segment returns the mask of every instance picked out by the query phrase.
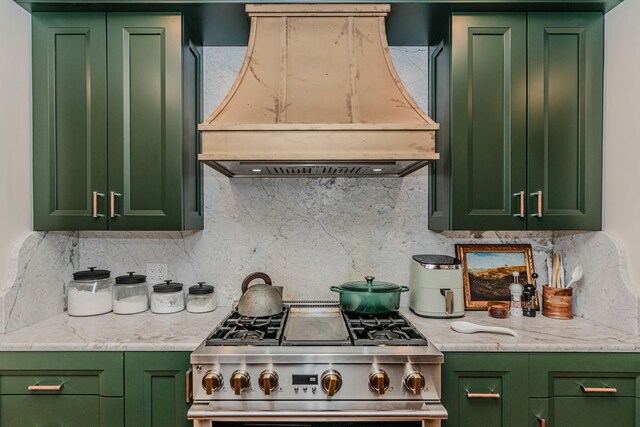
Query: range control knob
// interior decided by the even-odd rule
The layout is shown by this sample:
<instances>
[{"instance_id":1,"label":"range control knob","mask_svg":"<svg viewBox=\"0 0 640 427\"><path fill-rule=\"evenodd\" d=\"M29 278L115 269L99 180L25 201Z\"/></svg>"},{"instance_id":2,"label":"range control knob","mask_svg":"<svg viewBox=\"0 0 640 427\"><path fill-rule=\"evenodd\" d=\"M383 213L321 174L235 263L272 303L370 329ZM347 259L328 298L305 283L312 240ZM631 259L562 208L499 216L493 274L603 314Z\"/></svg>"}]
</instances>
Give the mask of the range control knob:
<instances>
[{"instance_id":1,"label":"range control knob","mask_svg":"<svg viewBox=\"0 0 640 427\"><path fill-rule=\"evenodd\" d=\"M424 376L418 371L414 370L406 374L404 380L404 384L407 389L412 392L416 395L420 395L426 384Z\"/></svg>"},{"instance_id":2,"label":"range control knob","mask_svg":"<svg viewBox=\"0 0 640 427\"><path fill-rule=\"evenodd\" d=\"M202 385L207 395L211 395L214 392L220 389L223 385L223 377L219 372L209 371L202 377Z\"/></svg>"},{"instance_id":3,"label":"range control knob","mask_svg":"<svg viewBox=\"0 0 640 427\"><path fill-rule=\"evenodd\" d=\"M230 386L234 391L235 395L240 395L242 391L246 390L250 384L250 377L248 373L244 371L237 370L233 372L230 381Z\"/></svg>"},{"instance_id":4,"label":"range control knob","mask_svg":"<svg viewBox=\"0 0 640 427\"><path fill-rule=\"evenodd\" d=\"M331 397L335 395L335 393L339 391L342 385L342 378L339 372L335 370L331 369L324 372L321 377L321 385L327 396Z\"/></svg>"},{"instance_id":5,"label":"range control knob","mask_svg":"<svg viewBox=\"0 0 640 427\"><path fill-rule=\"evenodd\" d=\"M380 395L384 394L387 389L389 388L390 380L388 375L385 371L381 370L376 371L371 373L369 377L369 386Z\"/></svg>"},{"instance_id":6,"label":"range control knob","mask_svg":"<svg viewBox=\"0 0 640 427\"><path fill-rule=\"evenodd\" d=\"M277 387L278 383L278 375L274 371L270 370L264 370L260 375L258 382L259 387L261 388L266 395L270 395L273 390Z\"/></svg>"}]
</instances>

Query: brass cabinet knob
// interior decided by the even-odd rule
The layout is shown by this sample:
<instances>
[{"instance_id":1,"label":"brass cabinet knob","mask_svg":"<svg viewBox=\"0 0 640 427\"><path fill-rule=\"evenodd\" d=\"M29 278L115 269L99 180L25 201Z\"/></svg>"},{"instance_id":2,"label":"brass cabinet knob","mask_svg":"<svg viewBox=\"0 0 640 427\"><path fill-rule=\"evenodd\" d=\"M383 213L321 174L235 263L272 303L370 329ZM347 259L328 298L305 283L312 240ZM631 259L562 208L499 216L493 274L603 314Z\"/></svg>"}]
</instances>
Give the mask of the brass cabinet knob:
<instances>
[{"instance_id":1,"label":"brass cabinet knob","mask_svg":"<svg viewBox=\"0 0 640 427\"><path fill-rule=\"evenodd\" d=\"M264 370L260 375L258 380L258 384L265 394L266 395L270 395L273 390L277 387L278 383L278 375L274 371L270 370Z\"/></svg>"},{"instance_id":2,"label":"brass cabinet knob","mask_svg":"<svg viewBox=\"0 0 640 427\"><path fill-rule=\"evenodd\" d=\"M230 385L233 390L235 395L239 395L245 390L249 387L250 381L250 377L248 373L244 371L237 370L233 372L230 380Z\"/></svg>"},{"instance_id":3,"label":"brass cabinet knob","mask_svg":"<svg viewBox=\"0 0 640 427\"><path fill-rule=\"evenodd\" d=\"M321 377L321 385L327 396L331 397L335 395L335 393L339 391L342 385L342 378L339 372L331 369L324 372Z\"/></svg>"},{"instance_id":4,"label":"brass cabinet knob","mask_svg":"<svg viewBox=\"0 0 640 427\"><path fill-rule=\"evenodd\" d=\"M424 376L418 371L413 371L409 372L404 379L404 384L407 389L412 392L416 395L420 395L426 384Z\"/></svg>"},{"instance_id":5,"label":"brass cabinet knob","mask_svg":"<svg viewBox=\"0 0 640 427\"><path fill-rule=\"evenodd\" d=\"M380 395L384 394L387 389L389 388L390 380L388 375L385 371L381 370L376 371L371 373L369 377L369 386Z\"/></svg>"},{"instance_id":6,"label":"brass cabinet knob","mask_svg":"<svg viewBox=\"0 0 640 427\"><path fill-rule=\"evenodd\" d=\"M222 375L218 372L208 371L202 379L202 387L204 388L207 395L210 395L221 388L223 384L223 379Z\"/></svg>"}]
</instances>

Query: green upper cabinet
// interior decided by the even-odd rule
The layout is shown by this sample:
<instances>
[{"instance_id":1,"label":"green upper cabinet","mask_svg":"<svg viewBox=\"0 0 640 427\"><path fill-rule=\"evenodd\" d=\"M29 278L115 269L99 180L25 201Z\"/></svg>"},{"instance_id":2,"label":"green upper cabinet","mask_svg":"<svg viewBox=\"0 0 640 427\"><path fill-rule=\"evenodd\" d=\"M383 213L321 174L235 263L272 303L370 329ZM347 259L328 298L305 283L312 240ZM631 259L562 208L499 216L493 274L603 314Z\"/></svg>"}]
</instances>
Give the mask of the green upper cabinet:
<instances>
[{"instance_id":1,"label":"green upper cabinet","mask_svg":"<svg viewBox=\"0 0 640 427\"><path fill-rule=\"evenodd\" d=\"M33 13L34 95L34 190L35 230L76 230L99 229L124 230L177 230L202 228L202 170L196 159L200 142L197 125L201 117L201 55L199 45L180 13L37 13Z\"/></svg>"},{"instance_id":2,"label":"green upper cabinet","mask_svg":"<svg viewBox=\"0 0 640 427\"><path fill-rule=\"evenodd\" d=\"M574 13L568 14L530 13L528 28L528 59L528 169L529 215L528 228L536 230L553 229L576 229L597 230L601 229L603 102L603 30L604 23L601 13Z\"/></svg>"},{"instance_id":3,"label":"green upper cabinet","mask_svg":"<svg viewBox=\"0 0 640 427\"><path fill-rule=\"evenodd\" d=\"M441 126L437 147L442 157L431 170L429 227L434 230L597 230L601 228L602 160L603 14L597 13L490 13L454 14L442 39L441 47L433 50L431 57L431 111Z\"/></svg>"},{"instance_id":4,"label":"green upper cabinet","mask_svg":"<svg viewBox=\"0 0 640 427\"><path fill-rule=\"evenodd\" d=\"M33 188L34 226L36 230L72 229L98 230L107 228L106 204L107 182L107 116L106 33L104 13L34 13L32 22L33 44L33 152L34 182Z\"/></svg>"}]
</instances>

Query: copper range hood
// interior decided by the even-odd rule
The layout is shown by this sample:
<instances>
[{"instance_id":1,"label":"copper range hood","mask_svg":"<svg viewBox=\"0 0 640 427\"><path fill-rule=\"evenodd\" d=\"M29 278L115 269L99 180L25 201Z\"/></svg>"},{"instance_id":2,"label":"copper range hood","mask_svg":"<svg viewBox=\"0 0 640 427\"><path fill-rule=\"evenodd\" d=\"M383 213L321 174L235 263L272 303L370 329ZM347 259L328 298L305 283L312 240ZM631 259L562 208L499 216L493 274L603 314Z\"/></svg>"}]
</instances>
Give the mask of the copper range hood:
<instances>
[{"instance_id":1,"label":"copper range hood","mask_svg":"<svg viewBox=\"0 0 640 427\"><path fill-rule=\"evenodd\" d=\"M237 80L221 104L199 127L202 137L201 161L229 177L342 176L404 176L439 158L435 150L435 132L439 127L414 101L400 80L390 58L385 29L385 21L391 6L382 4L262 4L245 6L252 23L246 56Z\"/></svg>"}]
</instances>

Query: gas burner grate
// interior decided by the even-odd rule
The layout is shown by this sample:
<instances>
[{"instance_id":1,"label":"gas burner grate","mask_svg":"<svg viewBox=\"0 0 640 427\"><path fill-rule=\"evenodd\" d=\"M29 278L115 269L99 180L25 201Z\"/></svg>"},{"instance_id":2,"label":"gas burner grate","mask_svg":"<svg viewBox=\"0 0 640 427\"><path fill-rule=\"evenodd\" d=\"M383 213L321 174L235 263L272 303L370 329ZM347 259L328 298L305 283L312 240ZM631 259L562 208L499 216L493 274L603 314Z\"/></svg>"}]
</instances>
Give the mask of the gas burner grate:
<instances>
[{"instance_id":1,"label":"gas burner grate","mask_svg":"<svg viewBox=\"0 0 640 427\"><path fill-rule=\"evenodd\" d=\"M288 313L288 307L283 312L273 316L263 317L248 317L240 315L236 310L232 311L215 329L206 341L206 346L237 345L241 345L276 346L280 344L283 329Z\"/></svg>"},{"instance_id":2,"label":"gas burner grate","mask_svg":"<svg viewBox=\"0 0 640 427\"><path fill-rule=\"evenodd\" d=\"M399 313L394 312L383 315L360 315L344 313L344 316L355 346L395 345L427 345L427 340L414 326Z\"/></svg>"}]
</instances>

